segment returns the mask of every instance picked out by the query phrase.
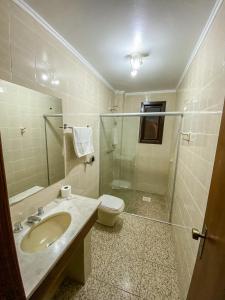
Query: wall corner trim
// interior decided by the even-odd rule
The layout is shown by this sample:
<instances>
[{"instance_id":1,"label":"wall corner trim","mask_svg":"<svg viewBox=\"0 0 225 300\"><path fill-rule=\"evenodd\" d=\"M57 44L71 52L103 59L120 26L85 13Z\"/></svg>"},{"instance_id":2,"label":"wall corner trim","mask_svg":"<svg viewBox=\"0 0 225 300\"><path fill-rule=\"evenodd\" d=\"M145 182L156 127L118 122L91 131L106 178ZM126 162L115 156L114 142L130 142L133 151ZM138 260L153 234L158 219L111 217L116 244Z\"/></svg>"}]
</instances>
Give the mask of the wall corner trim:
<instances>
[{"instance_id":1,"label":"wall corner trim","mask_svg":"<svg viewBox=\"0 0 225 300\"><path fill-rule=\"evenodd\" d=\"M212 25L215 18L224 0L217 0L212 10L204 28L203 29L197 42L194 48L182 74L179 80L177 85L176 89L177 91L179 87L188 71L191 65L201 46L203 42L206 37L209 30Z\"/></svg>"},{"instance_id":2,"label":"wall corner trim","mask_svg":"<svg viewBox=\"0 0 225 300\"><path fill-rule=\"evenodd\" d=\"M22 0L12 0L13 2L26 12L32 17L43 27L53 36L68 50L81 62L100 80L110 89L115 93L115 89L112 86L95 68L80 54L78 50L77 50L65 39L43 18L24 1Z\"/></svg>"}]
</instances>

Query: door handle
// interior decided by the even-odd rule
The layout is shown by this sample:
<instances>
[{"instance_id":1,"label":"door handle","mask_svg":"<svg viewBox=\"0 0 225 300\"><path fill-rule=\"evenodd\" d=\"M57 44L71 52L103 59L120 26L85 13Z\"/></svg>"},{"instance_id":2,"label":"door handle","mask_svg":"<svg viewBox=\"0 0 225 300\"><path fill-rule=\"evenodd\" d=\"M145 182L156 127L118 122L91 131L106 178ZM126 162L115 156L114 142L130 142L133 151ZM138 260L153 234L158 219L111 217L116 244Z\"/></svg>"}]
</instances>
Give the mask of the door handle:
<instances>
[{"instance_id":1,"label":"door handle","mask_svg":"<svg viewBox=\"0 0 225 300\"><path fill-rule=\"evenodd\" d=\"M202 233L197 229L196 228L192 228L192 238L195 240L199 240L200 237L201 240L199 246L198 255L200 259L202 258L205 242L205 241L207 238L207 227L208 226L204 225Z\"/></svg>"},{"instance_id":2,"label":"door handle","mask_svg":"<svg viewBox=\"0 0 225 300\"><path fill-rule=\"evenodd\" d=\"M203 232L205 233L200 233L200 231L198 229L194 228L192 228L192 238L196 240L200 239L198 238L206 239L206 232L208 231Z\"/></svg>"}]
</instances>

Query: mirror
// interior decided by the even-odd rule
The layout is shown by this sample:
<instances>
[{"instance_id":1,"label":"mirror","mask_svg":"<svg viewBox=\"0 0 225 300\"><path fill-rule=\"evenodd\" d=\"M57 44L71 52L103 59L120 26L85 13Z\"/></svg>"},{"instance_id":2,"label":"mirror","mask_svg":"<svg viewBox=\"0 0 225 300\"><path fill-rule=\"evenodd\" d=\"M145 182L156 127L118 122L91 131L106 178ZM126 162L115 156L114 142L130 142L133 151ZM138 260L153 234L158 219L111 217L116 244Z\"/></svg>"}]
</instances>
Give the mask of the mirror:
<instances>
[{"instance_id":1,"label":"mirror","mask_svg":"<svg viewBox=\"0 0 225 300\"><path fill-rule=\"evenodd\" d=\"M58 98L40 93L12 83L0 80L0 129L2 141L4 161L8 191L9 199L10 204L16 203L54 183L65 177L63 150L63 136L62 101Z\"/></svg>"}]
</instances>

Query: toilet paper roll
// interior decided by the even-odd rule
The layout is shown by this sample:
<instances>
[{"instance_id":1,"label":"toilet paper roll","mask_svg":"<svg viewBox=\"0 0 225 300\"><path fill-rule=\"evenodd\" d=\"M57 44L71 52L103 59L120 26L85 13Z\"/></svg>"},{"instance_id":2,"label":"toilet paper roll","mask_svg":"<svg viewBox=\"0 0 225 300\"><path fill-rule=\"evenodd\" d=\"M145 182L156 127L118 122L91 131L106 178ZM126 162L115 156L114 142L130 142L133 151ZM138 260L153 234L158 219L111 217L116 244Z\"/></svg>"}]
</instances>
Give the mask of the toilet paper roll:
<instances>
[{"instance_id":1,"label":"toilet paper roll","mask_svg":"<svg viewBox=\"0 0 225 300\"><path fill-rule=\"evenodd\" d=\"M69 185L64 185L63 187L62 185L61 192L61 197L64 198L69 198L71 195L71 186Z\"/></svg>"}]
</instances>

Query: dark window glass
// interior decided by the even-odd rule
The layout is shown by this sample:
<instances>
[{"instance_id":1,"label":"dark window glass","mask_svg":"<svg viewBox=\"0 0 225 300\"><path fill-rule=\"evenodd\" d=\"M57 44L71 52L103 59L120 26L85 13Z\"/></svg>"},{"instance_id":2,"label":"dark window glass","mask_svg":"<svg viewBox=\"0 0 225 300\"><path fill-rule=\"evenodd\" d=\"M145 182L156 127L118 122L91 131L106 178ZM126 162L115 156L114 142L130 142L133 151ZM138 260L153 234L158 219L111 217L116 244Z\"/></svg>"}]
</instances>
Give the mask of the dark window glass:
<instances>
[{"instance_id":1,"label":"dark window glass","mask_svg":"<svg viewBox=\"0 0 225 300\"><path fill-rule=\"evenodd\" d=\"M139 142L142 143L158 144L162 144L163 133L164 121L164 117L158 116L149 116L145 117L141 117L140 123L139 136ZM165 112L166 105L166 101L161 101L159 102L150 102L142 103L141 106L141 111L144 112Z\"/></svg>"}]
</instances>

